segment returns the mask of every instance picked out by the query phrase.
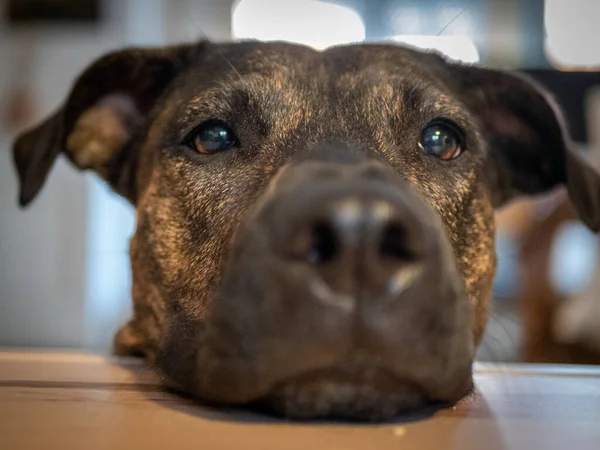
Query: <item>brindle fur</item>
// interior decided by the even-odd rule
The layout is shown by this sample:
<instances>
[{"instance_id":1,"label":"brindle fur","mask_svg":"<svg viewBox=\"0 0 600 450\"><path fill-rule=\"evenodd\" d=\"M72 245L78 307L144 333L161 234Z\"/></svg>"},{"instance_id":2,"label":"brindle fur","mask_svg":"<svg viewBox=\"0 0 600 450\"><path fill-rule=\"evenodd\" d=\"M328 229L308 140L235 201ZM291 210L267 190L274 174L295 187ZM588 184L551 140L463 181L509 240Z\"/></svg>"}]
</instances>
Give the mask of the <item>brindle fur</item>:
<instances>
[{"instance_id":1,"label":"brindle fur","mask_svg":"<svg viewBox=\"0 0 600 450\"><path fill-rule=\"evenodd\" d=\"M559 113L544 91L518 76L451 63L439 56L390 45L357 45L336 47L320 52L294 44L249 42L229 44L202 43L163 49L127 50L108 55L91 66L78 80L63 108L41 126L22 135L15 145L15 159L21 182L21 204L28 204L38 192L57 155L63 151L79 168L92 168L137 207L137 229L131 241L134 315L114 339L117 354L142 354L160 370L171 384L205 398L212 387L220 393L221 387L207 385L205 391L195 392L202 372L221 365L221 353L242 346L249 383L266 384L257 364L252 362L264 336L254 338L252 324L236 323L257 346L221 341L229 334L214 330L224 307L219 309L223 290L221 281L226 271L234 273L227 282L244 277L244 267L231 268L234 249L244 244L245 228L260 204L270 201L281 189L275 180L287 178L283 169L296 166L300 158L319 153L323 146L347 148L394 173L432 214L440 243L452 250L444 269L458 284L457 302L468 306L465 325L470 322L469 342L456 341L471 362L487 321L492 281L496 268L493 210L516 195L542 192L565 182L582 216L593 229L598 229L598 175L571 148ZM272 404L290 416L343 415L361 417L386 417L416 403L404 386L386 396L366 388L353 400L329 393L333 386L281 388ZM437 117L452 118L467 135L467 150L456 160L445 162L423 154L415 145L424 126ZM183 138L200 123L214 117L229 123L240 138L242 148L205 158L182 145ZM419 365L420 376L438 379L439 384L456 384L447 400L457 400L469 385L440 373L431 359ZM460 323L441 323L420 335L423 342L454 339L441 331ZM232 392L214 400L239 403L258 400L250 387L243 395ZM246 298L233 306L240 317L252 317L254 304ZM451 373L453 356L440 348L439 357ZM216 343L205 335L209 329L222 340ZM385 398L404 397L397 405ZM229 386L233 392L239 383L238 379ZM456 320L451 314L439 321ZM275 386L262 386L262 394Z\"/></svg>"}]
</instances>

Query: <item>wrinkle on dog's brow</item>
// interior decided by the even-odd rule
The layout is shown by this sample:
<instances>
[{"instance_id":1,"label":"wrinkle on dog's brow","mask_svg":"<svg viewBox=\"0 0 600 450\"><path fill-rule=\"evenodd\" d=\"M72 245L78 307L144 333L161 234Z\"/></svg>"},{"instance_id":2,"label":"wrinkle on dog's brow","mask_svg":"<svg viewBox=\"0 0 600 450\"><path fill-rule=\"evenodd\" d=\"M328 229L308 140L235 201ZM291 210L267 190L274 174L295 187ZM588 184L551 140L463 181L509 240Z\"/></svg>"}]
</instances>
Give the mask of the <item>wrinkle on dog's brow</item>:
<instances>
[{"instance_id":1,"label":"wrinkle on dog's brow","mask_svg":"<svg viewBox=\"0 0 600 450\"><path fill-rule=\"evenodd\" d=\"M222 81L213 87L202 92L189 101L178 123L184 127L209 118L219 118L226 119L243 112L247 121L259 121L266 126L266 132L275 131L279 138L283 138L303 123L310 121L314 114L315 105L308 92L310 88L297 85L291 80L282 75L269 78L259 74L253 74L232 82L226 82ZM245 101L241 111L236 108L236 100L243 97Z\"/></svg>"},{"instance_id":2,"label":"wrinkle on dog's brow","mask_svg":"<svg viewBox=\"0 0 600 450\"><path fill-rule=\"evenodd\" d=\"M334 88L341 100L337 120L348 122L347 128L351 126L352 121L368 124L381 149L391 148L387 144L401 145L407 129L423 127L428 121L438 117L452 118L461 126L470 123L467 107L451 93L443 81L430 74L420 72L413 67L403 68L387 64L379 64L363 70L348 71L341 74L336 81Z\"/></svg>"}]
</instances>

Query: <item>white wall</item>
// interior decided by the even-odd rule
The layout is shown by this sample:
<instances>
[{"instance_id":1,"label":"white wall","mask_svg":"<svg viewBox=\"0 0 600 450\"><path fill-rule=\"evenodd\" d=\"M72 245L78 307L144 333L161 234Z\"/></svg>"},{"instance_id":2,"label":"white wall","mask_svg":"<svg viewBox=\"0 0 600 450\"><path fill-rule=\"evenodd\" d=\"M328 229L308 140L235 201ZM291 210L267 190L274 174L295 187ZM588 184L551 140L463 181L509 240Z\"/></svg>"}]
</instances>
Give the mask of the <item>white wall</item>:
<instances>
[{"instance_id":1,"label":"white wall","mask_svg":"<svg viewBox=\"0 0 600 450\"><path fill-rule=\"evenodd\" d=\"M91 175L83 176L62 159L54 168L42 192L32 205L24 211L17 209L17 182L13 167L10 146L15 133L0 129L0 346L84 347L99 350L107 350L113 333L130 312L127 243L133 228L133 209L110 193L106 187ZM33 66L38 119L53 111L63 100L75 76L94 59L107 51L126 45L159 45L165 41L193 40L205 35L213 39L228 39L230 35L230 0L107 0L106 5L106 19L102 26L90 29L81 26L40 29ZM7 70L14 62L14 32L0 21L0 112L5 107L11 71Z\"/></svg>"},{"instance_id":2,"label":"white wall","mask_svg":"<svg viewBox=\"0 0 600 450\"><path fill-rule=\"evenodd\" d=\"M41 194L25 212L16 207L17 182L13 167L10 145L14 135L4 129L0 134L0 345L26 345L79 347L83 341L82 318L84 303L86 221L88 188L85 178L77 174L62 159L56 166ZM81 27L70 29L40 29L33 64L33 82L38 118L49 113L60 104L69 88L73 77L95 57L106 51L119 45L122 34L122 23L115 19L114 8L110 8L109 25L97 30L87 30ZM0 67L9 68L15 57L15 32L0 22ZM0 111L5 105L8 94L10 70L1 70L0 75Z\"/></svg>"}]
</instances>

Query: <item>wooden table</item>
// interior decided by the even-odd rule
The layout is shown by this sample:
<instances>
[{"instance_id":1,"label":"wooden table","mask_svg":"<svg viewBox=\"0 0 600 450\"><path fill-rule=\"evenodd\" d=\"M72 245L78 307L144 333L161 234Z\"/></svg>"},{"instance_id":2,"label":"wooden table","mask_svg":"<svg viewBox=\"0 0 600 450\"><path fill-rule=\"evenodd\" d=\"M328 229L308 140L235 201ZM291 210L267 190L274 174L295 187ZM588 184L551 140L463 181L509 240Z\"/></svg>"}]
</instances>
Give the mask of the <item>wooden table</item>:
<instances>
[{"instance_id":1,"label":"wooden table","mask_svg":"<svg viewBox=\"0 0 600 450\"><path fill-rule=\"evenodd\" d=\"M244 412L231 412L208 409L159 389L154 376L140 361L108 359L98 356L72 353L14 352L0 352L0 450L139 449L289 449L332 450L371 449L458 449L462 450L527 449L600 450L600 369L588 367L544 366L495 366L478 365L476 377L479 393L456 407L427 416L406 418L390 424L292 423Z\"/></svg>"}]
</instances>

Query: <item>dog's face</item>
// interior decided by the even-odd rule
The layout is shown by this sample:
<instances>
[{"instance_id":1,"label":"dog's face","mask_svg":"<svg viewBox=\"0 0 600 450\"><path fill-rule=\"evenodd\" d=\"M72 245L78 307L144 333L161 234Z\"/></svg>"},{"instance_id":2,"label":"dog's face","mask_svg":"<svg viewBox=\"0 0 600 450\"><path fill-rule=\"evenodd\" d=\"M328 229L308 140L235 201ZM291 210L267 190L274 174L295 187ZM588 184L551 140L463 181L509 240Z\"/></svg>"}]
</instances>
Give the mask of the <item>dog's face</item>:
<instances>
[{"instance_id":1,"label":"dog's face","mask_svg":"<svg viewBox=\"0 0 600 450\"><path fill-rule=\"evenodd\" d=\"M94 169L137 208L137 229L131 243L134 317L116 336L117 353L141 353L152 361L170 385L208 401L231 404L261 403L292 417L339 416L361 418L385 418L431 401L451 402L460 399L471 388L471 365L485 325L495 264L493 209L518 194L533 194L565 183L586 222L595 230L598 226L598 176L581 157L572 152L557 112L543 92L521 78L500 72L456 65L436 56L389 45L361 45L333 48L321 53L292 44L247 42L234 44L202 44L155 50L135 50L113 53L94 64L80 77L63 108L37 128L21 136L15 146L15 159L21 179L21 204L27 204L39 190L56 156L63 151L77 167Z\"/></svg>"}]
</instances>

